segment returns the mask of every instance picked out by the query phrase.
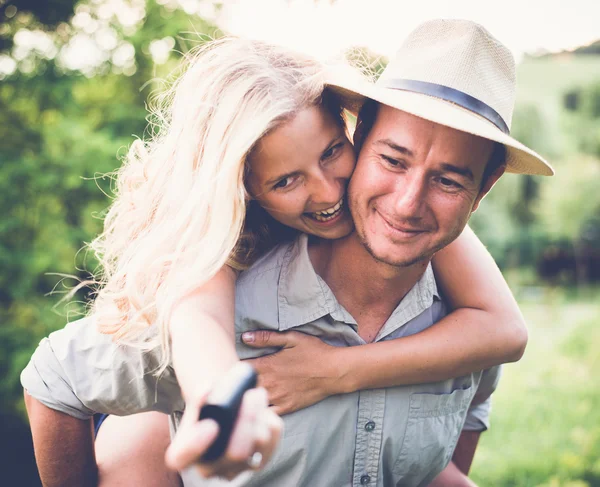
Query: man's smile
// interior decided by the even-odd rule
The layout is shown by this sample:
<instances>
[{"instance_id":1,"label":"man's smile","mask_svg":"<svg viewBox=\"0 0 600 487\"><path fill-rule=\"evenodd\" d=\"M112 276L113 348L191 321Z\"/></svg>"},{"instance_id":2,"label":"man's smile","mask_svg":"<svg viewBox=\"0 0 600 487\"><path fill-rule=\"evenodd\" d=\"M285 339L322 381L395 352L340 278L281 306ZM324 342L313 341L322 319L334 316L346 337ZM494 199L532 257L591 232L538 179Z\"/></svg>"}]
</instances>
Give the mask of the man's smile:
<instances>
[{"instance_id":1,"label":"man's smile","mask_svg":"<svg viewBox=\"0 0 600 487\"><path fill-rule=\"evenodd\" d=\"M393 219L385 216L382 212L376 209L374 211L382 222L385 229L396 239L409 239L417 237L429 231L429 230L424 227L416 227L398 222L393 222Z\"/></svg>"}]
</instances>

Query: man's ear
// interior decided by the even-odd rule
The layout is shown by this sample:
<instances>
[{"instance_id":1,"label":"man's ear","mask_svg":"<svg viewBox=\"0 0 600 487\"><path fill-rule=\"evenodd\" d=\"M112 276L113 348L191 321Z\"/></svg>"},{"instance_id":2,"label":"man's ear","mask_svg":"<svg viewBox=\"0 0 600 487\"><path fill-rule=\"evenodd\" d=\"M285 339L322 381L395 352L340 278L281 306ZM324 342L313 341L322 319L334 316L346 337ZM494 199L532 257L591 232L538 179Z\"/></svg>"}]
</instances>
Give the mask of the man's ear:
<instances>
[{"instance_id":1,"label":"man's ear","mask_svg":"<svg viewBox=\"0 0 600 487\"><path fill-rule=\"evenodd\" d=\"M497 168L494 172L490 174L485 183L482 187L474 203L471 211L475 212L484 196L488 193L499 179L504 173L506 169L506 165L504 164Z\"/></svg>"}]
</instances>

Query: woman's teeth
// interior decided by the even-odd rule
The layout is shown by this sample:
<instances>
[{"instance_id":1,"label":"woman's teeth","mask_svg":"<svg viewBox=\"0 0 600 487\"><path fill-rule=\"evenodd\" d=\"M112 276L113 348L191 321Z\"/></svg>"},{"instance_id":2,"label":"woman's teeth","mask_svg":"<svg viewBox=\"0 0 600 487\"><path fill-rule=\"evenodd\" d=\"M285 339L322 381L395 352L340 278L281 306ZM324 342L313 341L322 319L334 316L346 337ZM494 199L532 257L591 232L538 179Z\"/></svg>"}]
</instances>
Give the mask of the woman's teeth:
<instances>
[{"instance_id":1,"label":"woman's teeth","mask_svg":"<svg viewBox=\"0 0 600 487\"><path fill-rule=\"evenodd\" d=\"M328 221L336 217L342 211L343 205L343 197L337 204L330 208L317 212L311 213L310 216L315 219L322 222Z\"/></svg>"}]
</instances>

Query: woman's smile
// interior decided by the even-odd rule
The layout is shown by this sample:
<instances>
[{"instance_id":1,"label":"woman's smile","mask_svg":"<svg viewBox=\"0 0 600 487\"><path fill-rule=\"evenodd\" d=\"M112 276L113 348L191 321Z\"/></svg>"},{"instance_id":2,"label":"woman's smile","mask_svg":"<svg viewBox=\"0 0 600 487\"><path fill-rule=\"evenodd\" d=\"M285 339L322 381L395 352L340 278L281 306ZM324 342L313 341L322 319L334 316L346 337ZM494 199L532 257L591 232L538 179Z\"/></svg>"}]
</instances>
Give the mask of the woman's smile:
<instances>
[{"instance_id":1,"label":"woman's smile","mask_svg":"<svg viewBox=\"0 0 600 487\"><path fill-rule=\"evenodd\" d=\"M319 211L311 213L305 213L306 216L322 223L331 222L337 218L339 218L344 210L344 198L342 197L335 205L331 207L324 210Z\"/></svg>"}]
</instances>

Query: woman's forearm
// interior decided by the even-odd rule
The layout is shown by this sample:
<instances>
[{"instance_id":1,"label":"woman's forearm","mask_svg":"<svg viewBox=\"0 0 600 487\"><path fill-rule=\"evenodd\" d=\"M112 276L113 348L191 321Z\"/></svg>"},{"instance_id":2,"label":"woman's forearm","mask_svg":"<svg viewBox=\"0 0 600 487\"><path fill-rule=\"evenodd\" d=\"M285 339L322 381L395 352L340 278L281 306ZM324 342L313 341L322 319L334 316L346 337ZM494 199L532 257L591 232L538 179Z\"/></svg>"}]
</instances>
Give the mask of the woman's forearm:
<instances>
[{"instance_id":1,"label":"woman's forearm","mask_svg":"<svg viewBox=\"0 0 600 487\"><path fill-rule=\"evenodd\" d=\"M198 399L214 385L215 381L224 375L238 360L235 349L234 338L234 296L236 275L232 269L226 267L201 288L183 299L175 308L171 316L170 325L173 365L184 396L188 400L192 398Z\"/></svg>"},{"instance_id":2,"label":"woman's forearm","mask_svg":"<svg viewBox=\"0 0 600 487\"><path fill-rule=\"evenodd\" d=\"M332 363L339 364L339 392L350 392L362 389L378 388L439 381L460 376L504 363L518 360L522 355L526 339L522 332L521 323L496 323L495 316L479 310L460 309L447 316L436 324L420 333L406 337L349 348L337 348L333 351L336 355Z\"/></svg>"},{"instance_id":3,"label":"woman's forearm","mask_svg":"<svg viewBox=\"0 0 600 487\"><path fill-rule=\"evenodd\" d=\"M179 333L172 333L172 342L173 364L184 397L187 401L192 397L201 396L212 387L219 377L223 376L238 360L236 354L233 340L223 329L220 323L203 314L197 314L189 323L181 322L190 325Z\"/></svg>"}]
</instances>

